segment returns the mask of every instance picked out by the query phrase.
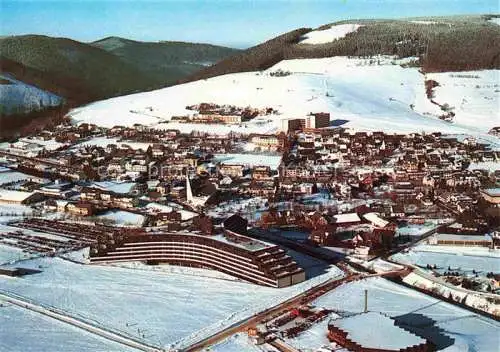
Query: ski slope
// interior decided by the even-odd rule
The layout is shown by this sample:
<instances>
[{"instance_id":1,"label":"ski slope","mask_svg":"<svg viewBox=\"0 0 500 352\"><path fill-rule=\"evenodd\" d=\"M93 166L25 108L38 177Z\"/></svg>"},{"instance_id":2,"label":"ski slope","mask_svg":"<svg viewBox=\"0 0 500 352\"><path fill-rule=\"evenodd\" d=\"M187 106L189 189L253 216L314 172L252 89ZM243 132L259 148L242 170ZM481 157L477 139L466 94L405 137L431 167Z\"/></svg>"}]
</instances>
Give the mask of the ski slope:
<instances>
[{"instance_id":1,"label":"ski slope","mask_svg":"<svg viewBox=\"0 0 500 352\"><path fill-rule=\"evenodd\" d=\"M444 133L484 135L490 128L498 124L500 118L498 110L498 89L493 82L498 76L498 71L471 72L463 73L479 77L461 87L465 79L456 75L438 74L431 76L443 82L442 87L436 88L436 99L442 104L449 100L449 104L457 107L457 123L444 122L436 117L443 113L438 106L430 102L425 93L425 76L415 68L404 68L399 65L400 61L387 57L368 59L333 57L334 58L285 60L265 71L230 74L153 91L114 98L94 103L74 109L69 114L76 123L92 123L106 127L121 125L131 126L137 123L166 129L173 128L186 132L193 130L224 134L234 131L246 134L255 133L272 133L281 130L284 124L281 120L303 117L312 112L330 112L332 122L345 127L365 131L384 131L388 133L432 132L439 131ZM237 125L187 124L170 121L172 116L193 114L184 108L188 105L201 103L206 102L259 108L272 107L280 111L278 115L259 116L251 121ZM293 73L284 77L274 77L269 74L279 69ZM466 105L458 105L465 100Z\"/></svg>"},{"instance_id":2,"label":"ski slope","mask_svg":"<svg viewBox=\"0 0 500 352\"><path fill-rule=\"evenodd\" d=\"M311 45L329 43L333 41L338 39L343 38L348 34L356 31L363 25L355 24L340 24L338 25L332 25L330 28L322 30L316 30L305 34L300 42L302 44L313 44Z\"/></svg>"}]
</instances>

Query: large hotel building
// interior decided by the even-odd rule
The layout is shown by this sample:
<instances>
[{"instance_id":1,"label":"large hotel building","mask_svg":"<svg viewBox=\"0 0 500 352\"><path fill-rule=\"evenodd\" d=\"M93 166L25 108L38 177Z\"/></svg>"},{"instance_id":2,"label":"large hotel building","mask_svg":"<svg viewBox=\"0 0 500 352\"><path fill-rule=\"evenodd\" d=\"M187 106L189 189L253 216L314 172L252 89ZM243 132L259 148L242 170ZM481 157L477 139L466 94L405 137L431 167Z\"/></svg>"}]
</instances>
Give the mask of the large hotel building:
<instances>
[{"instance_id":1,"label":"large hotel building","mask_svg":"<svg viewBox=\"0 0 500 352\"><path fill-rule=\"evenodd\" d=\"M154 264L168 263L168 264L210 269L219 271L237 278L257 284L273 287L285 287L301 282L305 280L305 273L289 255L279 246L255 239L234 231L234 226L226 226L223 233L209 236L191 232L172 232L144 233L126 236L112 244L107 243L105 247L98 244L92 249L90 259L91 263L105 263L139 261Z\"/></svg>"}]
</instances>

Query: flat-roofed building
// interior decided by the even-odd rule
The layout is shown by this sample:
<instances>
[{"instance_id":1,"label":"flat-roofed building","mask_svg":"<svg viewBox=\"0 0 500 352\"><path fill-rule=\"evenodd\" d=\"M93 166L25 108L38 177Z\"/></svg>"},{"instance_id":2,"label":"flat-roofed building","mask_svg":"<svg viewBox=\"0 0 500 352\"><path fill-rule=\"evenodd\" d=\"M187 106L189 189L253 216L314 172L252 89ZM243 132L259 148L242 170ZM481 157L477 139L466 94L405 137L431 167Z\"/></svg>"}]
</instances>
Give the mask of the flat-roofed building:
<instances>
[{"instance_id":1,"label":"flat-roofed building","mask_svg":"<svg viewBox=\"0 0 500 352\"><path fill-rule=\"evenodd\" d=\"M104 246L95 245L91 252L90 263L99 263L131 262L136 261L152 264L165 264L204 268L219 271L237 278L257 284L272 287L285 287L301 282L305 280L305 272L287 253L278 246L242 235L236 233L226 229L224 234L209 236L194 232L148 233L126 236L112 244L108 243Z\"/></svg>"},{"instance_id":2,"label":"flat-roofed building","mask_svg":"<svg viewBox=\"0 0 500 352\"><path fill-rule=\"evenodd\" d=\"M481 194L486 201L491 204L496 206L500 206L500 188L489 188L491 189L487 189L481 190Z\"/></svg>"},{"instance_id":3,"label":"flat-roofed building","mask_svg":"<svg viewBox=\"0 0 500 352\"><path fill-rule=\"evenodd\" d=\"M440 233L433 236L429 238L429 244L436 245L447 246L459 246L482 247L492 247L493 243L493 239L487 235L468 235L448 234L444 234Z\"/></svg>"},{"instance_id":4,"label":"flat-roofed building","mask_svg":"<svg viewBox=\"0 0 500 352\"><path fill-rule=\"evenodd\" d=\"M0 204L29 204L37 202L43 200L43 195L34 192L30 192L18 191L14 190L0 189Z\"/></svg>"},{"instance_id":5,"label":"flat-roofed building","mask_svg":"<svg viewBox=\"0 0 500 352\"><path fill-rule=\"evenodd\" d=\"M381 313L375 312L367 312L330 320L328 327L328 338L332 341L346 348L350 351L359 352L389 352L393 351L408 352L425 352L435 350L435 346L427 340L408 331L396 325L393 319Z\"/></svg>"}]
</instances>

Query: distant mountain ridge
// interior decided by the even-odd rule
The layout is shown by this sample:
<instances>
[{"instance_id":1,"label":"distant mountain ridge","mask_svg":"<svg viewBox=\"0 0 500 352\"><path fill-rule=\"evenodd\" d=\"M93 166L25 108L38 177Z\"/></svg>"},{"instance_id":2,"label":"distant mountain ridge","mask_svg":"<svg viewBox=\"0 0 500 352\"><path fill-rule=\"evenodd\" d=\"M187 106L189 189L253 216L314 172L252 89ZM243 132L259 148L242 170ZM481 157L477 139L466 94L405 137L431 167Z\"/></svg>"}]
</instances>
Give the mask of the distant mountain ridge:
<instances>
[{"instance_id":1,"label":"distant mountain ridge","mask_svg":"<svg viewBox=\"0 0 500 352\"><path fill-rule=\"evenodd\" d=\"M2 91L9 90L10 94L0 95L0 125L3 133L10 128L16 131L24 124L18 120L23 119L28 112L30 120L37 119L36 111L40 111L40 116L47 114L42 110L53 111L53 104L43 105L46 100L37 98L45 91L47 96L54 94L62 98L60 102L65 104L59 114L71 107L116 96L161 88L175 84L180 80L209 65L238 52L240 50L207 44L199 44L179 42L159 42L155 43L141 42L115 37L108 37L92 43L84 43L65 38L56 38L38 35L0 37L0 74L41 90L38 94L22 92L24 85L19 85L14 95L12 87L3 87ZM16 102L25 101L25 106L17 106L12 100L15 96ZM8 81L1 81L5 86ZM15 105L15 109L10 108Z\"/></svg>"},{"instance_id":2,"label":"distant mountain ridge","mask_svg":"<svg viewBox=\"0 0 500 352\"><path fill-rule=\"evenodd\" d=\"M207 66L214 64L222 59L239 52L240 50L208 44L173 41L145 42L137 41L118 37L108 37L91 43L92 46L102 49L120 58L125 62L135 67L145 75L153 80L154 83L160 85L165 82L173 83L194 73Z\"/></svg>"},{"instance_id":3,"label":"distant mountain ridge","mask_svg":"<svg viewBox=\"0 0 500 352\"><path fill-rule=\"evenodd\" d=\"M2 59L2 72L11 74L20 81L28 80L28 82L40 88L65 97L70 101L81 103L127 93L147 87L148 82L137 69L113 55L105 51L87 44L64 38L56 38L34 35L7 37L0 39L0 50Z\"/></svg>"},{"instance_id":4,"label":"distant mountain ridge","mask_svg":"<svg viewBox=\"0 0 500 352\"><path fill-rule=\"evenodd\" d=\"M175 84L177 80L188 75L205 66L207 62L212 63L239 51L234 49L205 44L198 44L175 42L162 42L154 43L140 42L114 37L110 37L88 44L65 38L56 38L38 35L25 35L0 38L0 56L1 72L12 76L19 80L61 96L74 103L78 104L139 91L149 90Z\"/></svg>"}]
</instances>

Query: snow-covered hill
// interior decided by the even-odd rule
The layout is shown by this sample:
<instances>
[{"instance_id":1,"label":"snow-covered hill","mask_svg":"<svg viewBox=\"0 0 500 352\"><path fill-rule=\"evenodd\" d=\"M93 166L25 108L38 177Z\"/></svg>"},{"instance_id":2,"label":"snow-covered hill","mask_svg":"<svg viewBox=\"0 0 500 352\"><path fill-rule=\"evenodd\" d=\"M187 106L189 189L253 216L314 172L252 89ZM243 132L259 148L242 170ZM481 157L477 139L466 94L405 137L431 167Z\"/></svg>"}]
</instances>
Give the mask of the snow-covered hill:
<instances>
[{"instance_id":1,"label":"snow-covered hill","mask_svg":"<svg viewBox=\"0 0 500 352\"><path fill-rule=\"evenodd\" d=\"M363 26L358 24L341 24L337 25L332 25L329 29L317 30L307 33L300 42L302 44L321 44L328 43L333 41L345 37L349 33L355 32L358 28Z\"/></svg>"},{"instance_id":2,"label":"snow-covered hill","mask_svg":"<svg viewBox=\"0 0 500 352\"><path fill-rule=\"evenodd\" d=\"M70 114L74 121L92 123L105 126L142 124L167 128L176 128L182 131L199 130L224 133L234 130L245 133L278 131L283 125L280 120L301 117L311 112L330 112L333 124L365 131L379 130L389 132L434 132L485 134L492 127L499 124L500 116L497 108L499 102L498 71L469 72L457 74L435 74L431 76L443 84L435 89L435 100L441 104L448 103L455 108L457 122L446 122L437 118L443 111L426 97L425 83L426 77L415 68L403 68L393 59L386 57L367 59L332 57L334 58L285 60L265 71L230 74L149 92L129 95L98 102L72 110ZM279 111L279 115L262 116L241 125L215 125L183 124L169 121L172 116L193 113L184 107L202 102L258 107L273 107ZM282 77L270 76L278 69L292 74ZM464 84L465 75L477 76Z\"/></svg>"},{"instance_id":3,"label":"snow-covered hill","mask_svg":"<svg viewBox=\"0 0 500 352\"><path fill-rule=\"evenodd\" d=\"M29 85L5 75L0 75L0 106L4 114L23 113L40 110L47 107L51 107L59 105L62 103L62 98L56 95L33 86Z\"/></svg>"},{"instance_id":4,"label":"snow-covered hill","mask_svg":"<svg viewBox=\"0 0 500 352\"><path fill-rule=\"evenodd\" d=\"M433 100L441 106L447 104L450 110L456 114L454 120L458 124L470 126L474 126L486 131L495 125L500 125L500 70L485 70L483 71L461 72L452 72L427 74L425 79L430 79L436 81L439 85L434 90L434 96ZM443 112L436 105L433 114L438 115Z\"/></svg>"}]
</instances>

